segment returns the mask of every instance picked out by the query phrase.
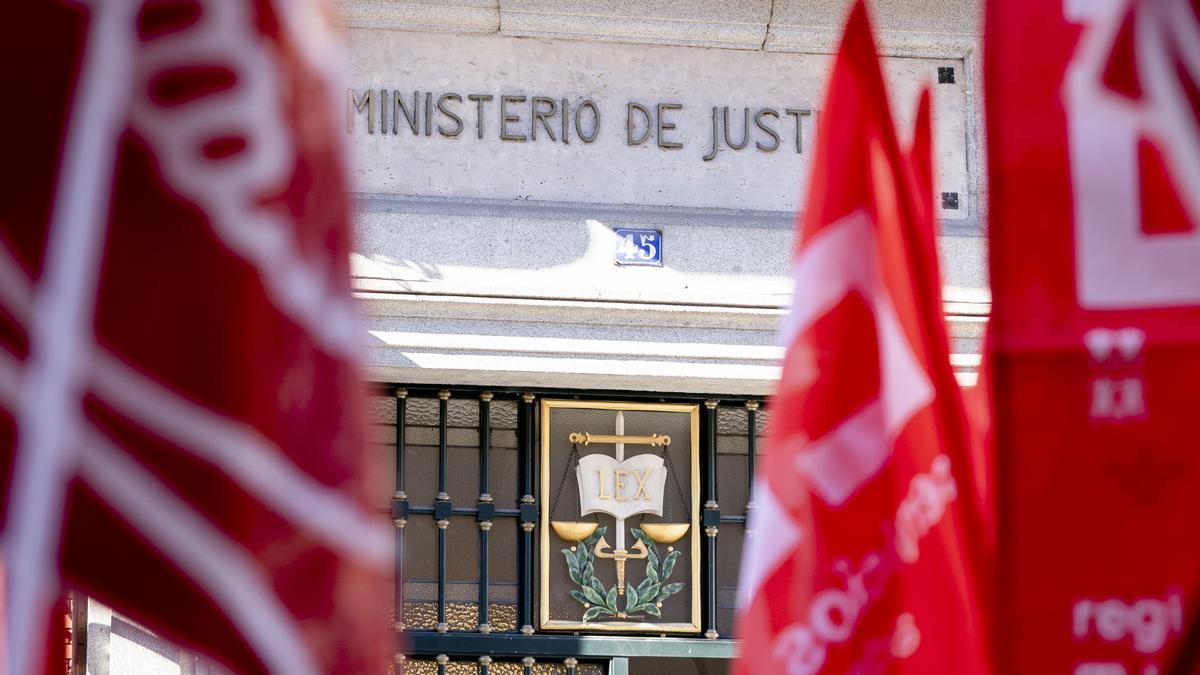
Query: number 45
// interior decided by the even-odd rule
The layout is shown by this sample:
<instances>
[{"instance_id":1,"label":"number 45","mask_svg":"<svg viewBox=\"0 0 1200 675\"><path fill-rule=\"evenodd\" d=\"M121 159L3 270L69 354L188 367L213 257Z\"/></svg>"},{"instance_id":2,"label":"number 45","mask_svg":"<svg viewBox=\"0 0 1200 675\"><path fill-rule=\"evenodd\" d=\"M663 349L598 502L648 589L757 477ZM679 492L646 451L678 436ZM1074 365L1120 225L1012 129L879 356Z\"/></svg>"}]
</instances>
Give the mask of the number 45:
<instances>
[{"instance_id":1,"label":"number 45","mask_svg":"<svg viewBox=\"0 0 1200 675\"><path fill-rule=\"evenodd\" d=\"M631 258L635 257L645 260L652 260L656 258L658 254L657 243L657 234L627 234L618 248L618 252L625 258ZM635 243L635 235L637 238L637 243Z\"/></svg>"},{"instance_id":2,"label":"number 45","mask_svg":"<svg viewBox=\"0 0 1200 675\"><path fill-rule=\"evenodd\" d=\"M645 260L654 260L657 256L658 250L655 242L658 237L654 234L639 234L640 242L638 252L638 256Z\"/></svg>"}]
</instances>

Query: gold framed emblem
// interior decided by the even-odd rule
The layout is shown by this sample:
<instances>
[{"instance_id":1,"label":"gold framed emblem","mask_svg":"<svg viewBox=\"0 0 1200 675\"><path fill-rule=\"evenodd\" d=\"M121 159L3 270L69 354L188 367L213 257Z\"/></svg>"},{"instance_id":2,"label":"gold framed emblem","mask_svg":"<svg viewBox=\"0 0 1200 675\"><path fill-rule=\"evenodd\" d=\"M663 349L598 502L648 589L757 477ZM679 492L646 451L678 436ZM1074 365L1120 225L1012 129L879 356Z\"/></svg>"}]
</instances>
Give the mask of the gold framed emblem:
<instances>
[{"instance_id":1,"label":"gold framed emblem","mask_svg":"<svg viewBox=\"0 0 1200 675\"><path fill-rule=\"evenodd\" d=\"M540 581L539 628L546 630L658 633L696 633L700 632L700 527L699 405L543 399L541 403L540 524Z\"/></svg>"}]
</instances>

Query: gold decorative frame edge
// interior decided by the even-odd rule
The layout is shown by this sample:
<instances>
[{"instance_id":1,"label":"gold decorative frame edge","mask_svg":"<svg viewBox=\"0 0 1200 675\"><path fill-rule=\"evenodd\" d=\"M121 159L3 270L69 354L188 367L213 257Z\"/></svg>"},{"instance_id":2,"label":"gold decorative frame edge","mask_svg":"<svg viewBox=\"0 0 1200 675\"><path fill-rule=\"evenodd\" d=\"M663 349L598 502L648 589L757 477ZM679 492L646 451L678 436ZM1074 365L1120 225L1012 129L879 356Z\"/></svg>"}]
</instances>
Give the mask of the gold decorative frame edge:
<instances>
[{"instance_id":1,"label":"gold decorative frame edge","mask_svg":"<svg viewBox=\"0 0 1200 675\"><path fill-rule=\"evenodd\" d=\"M702 630L700 588L700 457L699 404L639 403L631 402L542 399L539 406L541 439L539 479L541 501L538 524L540 545L539 595L538 626L540 630L555 631L571 631L592 630L637 633L698 633ZM691 624L675 622L657 624L646 622L627 623L621 622L578 622L549 619L549 600L549 502L545 497L549 492L550 412L553 408L572 409L619 410L689 413L691 468L691 531L689 535L691 542Z\"/></svg>"}]
</instances>

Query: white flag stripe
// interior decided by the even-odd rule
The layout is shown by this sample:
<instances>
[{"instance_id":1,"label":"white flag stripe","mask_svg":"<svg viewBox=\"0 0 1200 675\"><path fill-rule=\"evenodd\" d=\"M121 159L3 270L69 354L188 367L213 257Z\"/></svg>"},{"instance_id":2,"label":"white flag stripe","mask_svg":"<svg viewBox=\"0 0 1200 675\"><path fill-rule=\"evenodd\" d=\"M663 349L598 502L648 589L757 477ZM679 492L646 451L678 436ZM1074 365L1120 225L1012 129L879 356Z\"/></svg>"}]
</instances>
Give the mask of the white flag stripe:
<instances>
[{"instance_id":1,"label":"white flag stripe","mask_svg":"<svg viewBox=\"0 0 1200 675\"><path fill-rule=\"evenodd\" d=\"M388 529L372 515L365 513L336 490L323 485L309 477L252 428L209 411L145 377L103 350L97 348L93 365L93 384L97 396L133 421L140 423L186 452L219 468L257 499L318 537L331 548L381 567L391 561L393 544ZM0 248L0 280L8 282L0 292L0 299L19 320L27 320L32 301L29 280L5 249Z\"/></svg>"},{"instance_id":2,"label":"white flag stripe","mask_svg":"<svg viewBox=\"0 0 1200 675\"><path fill-rule=\"evenodd\" d=\"M914 415L935 398L933 386L912 350L878 266L872 218L861 208L825 227L804 244L797 256L794 273L796 291L785 332L789 345L851 292L857 291L869 307L875 322L879 361L880 397L836 428L801 450L795 466L819 495L829 504L839 506L880 470L891 454L891 442Z\"/></svg>"},{"instance_id":3,"label":"white flag stripe","mask_svg":"<svg viewBox=\"0 0 1200 675\"><path fill-rule=\"evenodd\" d=\"M101 501L212 603L266 672L314 675L323 671L365 670L371 640L362 608L346 607L343 585L384 569L392 557L391 538L382 518L359 502L359 456L309 472L291 457L292 447L275 447L264 431L289 420L275 403L253 411L171 386L178 384L119 350L109 353L98 344L97 308L121 302L103 276L107 238L122 140L130 130L141 133L171 194L199 208L229 261L243 263L255 277L237 279L254 298L265 294L271 320L338 362L330 367L344 375L358 358L362 330L343 272L347 227L341 170L325 152L344 149L336 137L293 139L312 115L296 114L278 92L299 82L322 90L329 106L323 125L336 132L333 80L312 82L324 69L301 74L294 57L326 58L331 41L316 2L289 2L275 15L284 26L266 26L239 0L199 0L198 19L168 36L137 34L140 0L74 0L83 7L80 72L69 80L66 124L48 221L37 225L47 243L28 270L0 232L0 302L28 337L27 355L0 345L0 411L14 418L12 473L0 544L7 575L0 575L0 675L34 675L46 665L45 636L61 587L61 568L89 579L87 562L64 558L61 543L68 500L75 478L95 490ZM332 582L284 591L283 561L256 560L254 553L272 545L272 534L213 523L210 499L179 495L184 485L166 482L86 419L84 397L106 403L142 435L125 445L167 457L192 457L215 468L212 481L242 490L252 514L278 513L279 535L309 550L322 545L339 568ZM232 70L234 84L165 104L156 96L158 83L199 84L188 68ZM295 210L261 202L262 196L305 187L296 169L312 166L328 189ZM295 428L300 434L314 423L344 437L343 443L327 442L325 452L358 452L359 430L340 428L352 421L336 406ZM189 612L171 608L170 598L142 604L128 599L185 636ZM229 138L246 139L240 151L216 159L196 149ZM321 451L321 435L294 440L307 451ZM119 598L138 579L122 578L109 589ZM295 617L289 603L325 603ZM218 655L227 649L211 642L203 647ZM149 440L161 439L172 448L158 449ZM241 669L259 669L248 660Z\"/></svg>"},{"instance_id":4,"label":"white flag stripe","mask_svg":"<svg viewBox=\"0 0 1200 675\"><path fill-rule=\"evenodd\" d=\"M1200 120L1189 102L1187 92L1197 86L1196 78L1200 77L1200 21L1196 20L1196 9L1185 0L1171 0L1150 5L1138 14L1151 20L1135 22L1139 37L1135 41L1139 73L1144 76L1147 88L1152 90L1149 97L1160 104L1153 107L1155 119L1150 120L1148 126L1156 132L1165 156L1180 187L1176 192L1192 223L1200 222L1200 153L1193 150L1200 146ZM1159 23L1157 28L1146 24Z\"/></svg>"},{"instance_id":5,"label":"white flag stripe","mask_svg":"<svg viewBox=\"0 0 1200 675\"><path fill-rule=\"evenodd\" d=\"M794 457L794 468L806 478L808 486L828 504L840 507L863 485L880 471L891 454L892 438L885 429L883 407L876 397L819 439L801 447Z\"/></svg>"},{"instance_id":6,"label":"white flag stripe","mask_svg":"<svg viewBox=\"0 0 1200 675\"><path fill-rule=\"evenodd\" d=\"M737 603L740 611L748 607L760 588L778 567L782 560L794 552L803 536L803 531L777 499L768 480L756 478L753 490L755 506L746 525L746 531L753 534L748 537L739 575Z\"/></svg>"},{"instance_id":7,"label":"white flag stripe","mask_svg":"<svg viewBox=\"0 0 1200 675\"><path fill-rule=\"evenodd\" d=\"M114 446L106 437L93 429L84 430L79 453L81 476L116 511L211 596L227 615L271 672L293 675L315 675L319 672L294 621L255 562L244 549L238 546L162 485L160 481Z\"/></svg>"},{"instance_id":8,"label":"white flag stripe","mask_svg":"<svg viewBox=\"0 0 1200 675\"><path fill-rule=\"evenodd\" d=\"M860 208L825 228L803 243L792 270L795 289L790 310L781 328L782 346L789 349L797 336L853 290L869 293L875 284L876 270L870 216Z\"/></svg>"},{"instance_id":9,"label":"white flag stripe","mask_svg":"<svg viewBox=\"0 0 1200 675\"><path fill-rule=\"evenodd\" d=\"M89 426L83 430L79 454L81 475L106 502L208 593L225 611L272 672L316 675L317 671L291 618L248 554L197 514L162 485L159 480L130 459L107 438ZM20 364L6 352L0 350L0 403L11 408L20 397ZM11 667L2 672L20 673ZM42 643L31 637L33 646Z\"/></svg>"},{"instance_id":10,"label":"white flag stripe","mask_svg":"<svg viewBox=\"0 0 1200 675\"><path fill-rule=\"evenodd\" d=\"M15 407L15 402L20 398L20 380L21 364L7 351L0 349L0 405L10 410Z\"/></svg>"},{"instance_id":11,"label":"white flag stripe","mask_svg":"<svg viewBox=\"0 0 1200 675\"><path fill-rule=\"evenodd\" d=\"M101 399L150 431L159 434L183 450L218 467L252 495L300 527L319 535L330 547L374 565L384 567L393 555L391 534L378 517L365 512L334 489L315 481L251 428L213 413L156 384L131 368L112 358L100 358L95 361L95 392Z\"/></svg>"},{"instance_id":12,"label":"white flag stripe","mask_svg":"<svg viewBox=\"0 0 1200 675\"><path fill-rule=\"evenodd\" d=\"M28 274L12 256L10 252L8 243L0 236L0 304L6 307L14 317L23 323L27 322L32 302L32 295L31 284Z\"/></svg>"},{"instance_id":13,"label":"white flag stripe","mask_svg":"<svg viewBox=\"0 0 1200 675\"><path fill-rule=\"evenodd\" d=\"M18 675L39 671L45 656L41 634L49 624L50 613L59 593L57 557L68 481L74 469L73 446L82 416L81 371L91 353L96 290L107 225L117 142L126 123L128 97L119 85L130 81L136 45L135 18L140 3L135 0L92 0L81 69L69 116L52 208L38 300L42 306L28 321L29 354L18 400L12 408L17 426L7 518L4 529L5 580L5 620L8 672Z\"/></svg>"}]
</instances>

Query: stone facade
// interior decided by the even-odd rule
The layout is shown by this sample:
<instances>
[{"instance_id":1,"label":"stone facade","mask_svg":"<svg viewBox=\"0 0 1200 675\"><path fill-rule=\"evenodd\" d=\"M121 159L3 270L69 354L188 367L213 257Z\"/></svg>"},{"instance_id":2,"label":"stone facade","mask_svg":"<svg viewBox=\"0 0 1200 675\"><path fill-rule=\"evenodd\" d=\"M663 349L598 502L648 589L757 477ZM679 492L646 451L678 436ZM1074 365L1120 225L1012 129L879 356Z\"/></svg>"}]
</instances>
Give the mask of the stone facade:
<instances>
[{"instance_id":1,"label":"stone facade","mask_svg":"<svg viewBox=\"0 0 1200 675\"><path fill-rule=\"evenodd\" d=\"M479 129L464 99L464 132L450 139L432 130L412 133L400 117L398 133L367 133L365 111L348 110L349 137L357 158L359 242L353 265L368 321L368 372L374 381L644 390L718 394L769 394L781 353L773 333L793 291L788 277L794 229L793 205L802 199L811 156L730 151L706 163L707 116L712 106L760 106L817 108L847 3L790 1L581 3L574 0L515 0L511 2L396 2L341 0L350 54L350 97L374 91L381 115L390 110L396 127L396 95L411 109L446 93L494 95ZM873 5L899 127L906 134L919 86L927 82L934 93L939 191L955 193L957 208L943 208L939 240L956 365L965 381L972 379L988 305L984 257L979 58L980 6L968 1L945 3L884 2ZM546 137L513 143L499 140L498 99L505 95L561 99L565 109L588 97L601 105L605 135L590 146L552 144ZM628 146L624 107L629 101L678 103L678 150ZM658 229L664 238L663 268L626 268L613 265L614 227ZM533 123L521 102L513 132ZM953 69L955 82L938 84L939 68Z\"/></svg>"}]
</instances>

